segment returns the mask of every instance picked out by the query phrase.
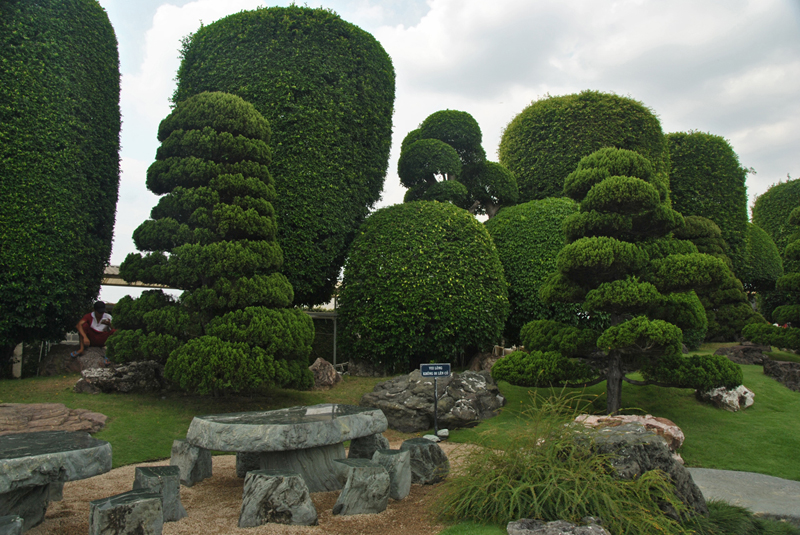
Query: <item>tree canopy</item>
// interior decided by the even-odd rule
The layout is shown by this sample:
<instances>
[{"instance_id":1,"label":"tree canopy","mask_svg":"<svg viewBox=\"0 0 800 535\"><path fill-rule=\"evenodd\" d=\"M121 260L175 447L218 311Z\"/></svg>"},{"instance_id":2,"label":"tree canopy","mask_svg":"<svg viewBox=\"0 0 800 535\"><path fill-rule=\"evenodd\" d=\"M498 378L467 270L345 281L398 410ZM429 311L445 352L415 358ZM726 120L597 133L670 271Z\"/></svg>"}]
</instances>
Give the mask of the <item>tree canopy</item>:
<instances>
[{"instance_id":1,"label":"tree canopy","mask_svg":"<svg viewBox=\"0 0 800 535\"><path fill-rule=\"evenodd\" d=\"M790 179L785 182L780 182L772 186L765 192L756 198L752 211L752 222L763 230L771 237L781 254L797 231L789 222L789 215L796 206L800 205L800 179Z\"/></svg>"},{"instance_id":2,"label":"tree canopy","mask_svg":"<svg viewBox=\"0 0 800 535\"><path fill-rule=\"evenodd\" d=\"M239 12L204 26L185 40L174 103L204 91L222 91L237 95L251 103L272 124L274 153L271 169L275 179L278 240L287 258L283 269L295 291L295 303L309 305L325 303L330 299L348 248L359 225L379 199L388 164L395 85L394 71L388 54L370 34L345 21L331 11L290 5Z\"/></svg>"},{"instance_id":3,"label":"tree canopy","mask_svg":"<svg viewBox=\"0 0 800 535\"><path fill-rule=\"evenodd\" d=\"M0 361L4 352L23 341L60 340L97 297L104 269L110 258L119 182L119 65L116 36L103 8L94 0L37 1L9 0L0 3L0 174L0 310Z\"/></svg>"},{"instance_id":4,"label":"tree canopy","mask_svg":"<svg viewBox=\"0 0 800 535\"><path fill-rule=\"evenodd\" d=\"M137 248L147 254L130 253L119 269L124 280L157 283L185 290L177 302L159 290L146 292L139 299L123 298L115 309L118 332L109 339L109 357L117 361L151 359L166 362L165 375L183 388L200 393L237 392L264 385L307 387L314 383L307 364L314 332L312 320L299 309L289 309L294 294L288 279L279 272L283 262L283 253L275 239L277 228L272 202L276 195L268 167L271 157L269 124L253 106L237 96L218 92L205 92L180 102L159 127L158 137L161 144L148 173L148 186L155 192L164 194L151 212L151 218L137 228L133 236Z\"/></svg>"}]
</instances>

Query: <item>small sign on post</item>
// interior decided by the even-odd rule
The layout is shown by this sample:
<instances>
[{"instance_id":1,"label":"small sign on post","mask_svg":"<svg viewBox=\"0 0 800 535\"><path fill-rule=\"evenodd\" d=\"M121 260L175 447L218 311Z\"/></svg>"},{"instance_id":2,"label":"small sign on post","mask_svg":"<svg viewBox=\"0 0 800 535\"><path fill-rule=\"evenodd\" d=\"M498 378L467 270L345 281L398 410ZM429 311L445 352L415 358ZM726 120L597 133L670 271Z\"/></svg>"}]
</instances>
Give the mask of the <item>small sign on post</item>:
<instances>
[{"instance_id":1,"label":"small sign on post","mask_svg":"<svg viewBox=\"0 0 800 535\"><path fill-rule=\"evenodd\" d=\"M432 364L420 364L420 370L422 377L434 377L434 433L438 435L438 377L449 377L451 374L451 367L450 363L436 363Z\"/></svg>"}]
</instances>

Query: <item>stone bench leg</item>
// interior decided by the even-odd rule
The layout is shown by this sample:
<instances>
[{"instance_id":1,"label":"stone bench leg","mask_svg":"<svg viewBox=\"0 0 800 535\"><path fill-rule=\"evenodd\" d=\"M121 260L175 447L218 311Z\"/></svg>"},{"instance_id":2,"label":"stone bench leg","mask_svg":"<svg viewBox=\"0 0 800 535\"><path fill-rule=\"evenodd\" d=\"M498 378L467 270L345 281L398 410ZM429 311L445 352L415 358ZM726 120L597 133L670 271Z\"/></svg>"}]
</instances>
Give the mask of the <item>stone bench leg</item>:
<instances>
[{"instance_id":1,"label":"stone bench leg","mask_svg":"<svg viewBox=\"0 0 800 535\"><path fill-rule=\"evenodd\" d=\"M415 438L404 441L400 449L402 451L410 451L410 456L412 479L412 484L434 484L440 482L449 474L450 468L449 461L446 455L438 444L424 438Z\"/></svg>"},{"instance_id":2,"label":"stone bench leg","mask_svg":"<svg viewBox=\"0 0 800 535\"><path fill-rule=\"evenodd\" d=\"M261 469L260 458L261 454L257 452L236 452L236 475L240 478L244 478L248 472Z\"/></svg>"},{"instance_id":3,"label":"stone bench leg","mask_svg":"<svg viewBox=\"0 0 800 535\"><path fill-rule=\"evenodd\" d=\"M159 494L162 498L163 522L177 521L188 516L180 500L180 470L178 466L157 466L155 467L136 467L135 472L135 477L133 489L148 489L152 492Z\"/></svg>"},{"instance_id":4,"label":"stone bench leg","mask_svg":"<svg viewBox=\"0 0 800 535\"><path fill-rule=\"evenodd\" d=\"M375 452L380 449L384 449L388 450L390 447L389 441L381 433L364 437L356 438L351 440L347 458L359 458L371 460Z\"/></svg>"},{"instance_id":5,"label":"stone bench leg","mask_svg":"<svg viewBox=\"0 0 800 535\"><path fill-rule=\"evenodd\" d=\"M118 535L161 535L163 527L163 517L161 496L146 489L137 489L107 498L90 502L90 510L89 535L103 535L111 533Z\"/></svg>"},{"instance_id":6,"label":"stone bench leg","mask_svg":"<svg viewBox=\"0 0 800 535\"><path fill-rule=\"evenodd\" d=\"M0 535L22 535L23 531L23 519L16 515L9 515L0 517Z\"/></svg>"},{"instance_id":7,"label":"stone bench leg","mask_svg":"<svg viewBox=\"0 0 800 535\"><path fill-rule=\"evenodd\" d=\"M333 515L376 514L382 512L387 508L388 503L390 480L389 475L381 465L370 460L362 459L341 459L334 462L340 482L345 479L344 487L333 509Z\"/></svg>"},{"instance_id":8,"label":"stone bench leg","mask_svg":"<svg viewBox=\"0 0 800 535\"><path fill-rule=\"evenodd\" d=\"M318 525L317 512L310 498L308 488L299 473L289 470L258 470L248 472L245 478L241 512L238 524L240 528L254 527L269 523L275 523L297 525Z\"/></svg>"},{"instance_id":9,"label":"stone bench leg","mask_svg":"<svg viewBox=\"0 0 800 535\"><path fill-rule=\"evenodd\" d=\"M336 478L333 464L335 459L345 459L345 451L343 443L303 449L260 453L259 458L261 470L293 470L300 474L311 493L338 490L342 488L340 483Z\"/></svg>"},{"instance_id":10,"label":"stone bench leg","mask_svg":"<svg viewBox=\"0 0 800 535\"><path fill-rule=\"evenodd\" d=\"M50 484L40 485L20 488L6 493L0 494L0 516L15 515L23 518L23 530L26 531L42 523L44 520L50 497Z\"/></svg>"},{"instance_id":11,"label":"stone bench leg","mask_svg":"<svg viewBox=\"0 0 800 535\"><path fill-rule=\"evenodd\" d=\"M410 451L405 451L386 449L378 449L373 456L372 461L384 467L390 477L389 497L395 500L400 500L406 497L410 493L411 479Z\"/></svg>"},{"instance_id":12,"label":"stone bench leg","mask_svg":"<svg viewBox=\"0 0 800 535\"><path fill-rule=\"evenodd\" d=\"M170 465L177 466L180 470L180 483L188 487L190 487L203 480L212 476L212 462L209 450L193 446L184 440L174 440L171 452Z\"/></svg>"}]
</instances>

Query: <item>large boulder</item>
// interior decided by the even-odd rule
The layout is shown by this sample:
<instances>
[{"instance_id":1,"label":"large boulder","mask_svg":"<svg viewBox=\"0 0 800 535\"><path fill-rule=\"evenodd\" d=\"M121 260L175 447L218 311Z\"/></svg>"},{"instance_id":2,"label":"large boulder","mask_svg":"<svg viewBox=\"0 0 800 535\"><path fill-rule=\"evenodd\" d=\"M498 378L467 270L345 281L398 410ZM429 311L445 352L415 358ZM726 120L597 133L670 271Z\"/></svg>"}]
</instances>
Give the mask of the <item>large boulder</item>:
<instances>
[{"instance_id":1,"label":"large boulder","mask_svg":"<svg viewBox=\"0 0 800 535\"><path fill-rule=\"evenodd\" d=\"M309 367L314 376L314 388L320 390L330 389L341 381L342 379L340 375L331 363L321 358L317 358L315 362Z\"/></svg>"},{"instance_id":2,"label":"large boulder","mask_svg":"<svg viewBox=\"0 0 800 535\"><path fill-rule=\"evenodd\" d=\"M418 369L410 374L394 378L375 386L373 391L364 395L360 402L361 406L380 408L386 416L391 428L408 433L434 428L434 378L422 377ZM495 416L506 401L488 372L466 372L438 379L438 423L440 427L451 429L473 426L481 420Z\"/></svg>"},{"instance_id":3,"label":"large boulder","mask_svg":"<svg viewBox=\"0 0 800 535\"><path fill-rule=\"evenodd\" d=\"M157 392L166 388L166 382L163 375L164 366L156 361L138 361L120 365L113 365L107 368L97 369L88 369L81 372L82 378L74 387L74 392L83 392L95 390L105 393L118 392L126 393L133 392Z\"/></svg>"},{"instance_id":4,"label":"large boulder","mask_svg":"<svg viewBox=\"0 0 800 535\"><path fill-rule=\"evenodd\" d=\"M644 426L647 430L651 431L664 438L668 446L673 453L683 444L685 437L682 431L675 423L668 419L660 417L655 417L651 415L593 415L583 414L576 417L575 421L583 424L587 427L613 427L631 423L638 423Z\"/></svg>"},{"instance_id":5,"label":"large boulder","mask_svg":"<svg viewBox=\"0 0 800 535\"><path fill-rule=\"evenodd\" d=\"M39 376L53 376L77 373L81 373L83 370L95 368L103 368L107 366L104 347L87 347L82 355L77 357L72 357L70 354L78 350L79 346L74 344L56 344L51 346L49 351L42 361L39 366Z\"/></svg>"},{"instance_id":6,"label":"large boulder","mask_svg":"<svg viewBox=\"0 0 800 535\"><path fill-rule=\"evenodd\" d=\"M517 521L508 523L507 528L508 535L607 535L608 533L600 524L598 520L592 517L587 517L581 520L585 524L580 526L573 523L562 520L547 522L535 519L521 519Z\"/></svg>"},{"instance_id":7,"label":"large boulder","mask_svg":"<svg viewBox=\"0 0 800 535\"><path fill-rule=\"evenodd\" d=\"M783 384L791 390L800 392L800 363L792 362L775 361L771 359L765 359L763 369L765 374L775 379Z\"/></svg>"},{"instance_id":8,"label":"large boulder","mask_svg":"<svg viewBox=\"0 0 800 535\"><path fill-rule=\"evenodd\" d=\"M749 342L745 342L740 345L724 347L717 349L714 354L725 356L734 363L750 365L755 364L764 364L762 363L770 357L764 354L772 350L770 346L766 345L760 345Z\"/></svg>"},{"instance_id":9,"label":"large boulder","mask_svg":"<svg viewBox=\"0 0 800 535\"><path fill-rule=\"evenodd\" d=\"M743 410L753 405L755 394L742 384L737 387L732 389L720 387L704 392L697 390L695 393L698 400L712 404L716 407L735 412L739 410Z\"/></svg>"},{"instance_id":10,"label":"large boulder","mask_svg":"<svg viewBox=\"0 0 800 535\"><path fill-rule=\"evenodd\" d=\"M107 417L103 414L89 411L85 409L68 409L65 405L58 403L37 403L29 404L7 403L0 403L0 435L41 431L84 431L90 433L95 433L104 427Z\"/></svg>"}]
</instances>

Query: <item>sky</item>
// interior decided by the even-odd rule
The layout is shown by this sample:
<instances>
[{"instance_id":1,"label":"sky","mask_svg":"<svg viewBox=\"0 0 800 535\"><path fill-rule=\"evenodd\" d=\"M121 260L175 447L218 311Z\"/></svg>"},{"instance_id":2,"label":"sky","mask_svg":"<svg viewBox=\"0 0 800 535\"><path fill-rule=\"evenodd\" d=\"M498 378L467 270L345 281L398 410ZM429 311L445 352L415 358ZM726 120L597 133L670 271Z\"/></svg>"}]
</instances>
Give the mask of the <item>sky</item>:
<instances>
[{"instance_id":1,"label":"sky","mask_svg":"<svg viewBox=\"0 0 800 535\"><path fill-rule=\"evenodd\" d=\"M404 191L396 172L401 140L433 111L452 109L469 112L480 124L487 157L497 161L497 149L505 126L534 100L591 89L626 96L642 102L659 117L665 133L695 130L722 136L730 142L744 167L753 169L747 180L750 203L774 183L800 177L800 0L500 0L335 0L327 2L309 1L302 5L326 8L375 36L392 59L396 75L392 152L380 207L402 202ZM111 265L119 265L129 253L136 251L131 235L148 216L158 198L145 188L145 175L158 147L156 135L159 122L170 113L170 96L174 90L181 39L204 25L244 10L292 3L261 0L98 0L105 9L118 38L121 69L121 178ZM100 298L114 302L127 293L136 297L141 291L103 286Z\"/></svg>"}]
</instances>

